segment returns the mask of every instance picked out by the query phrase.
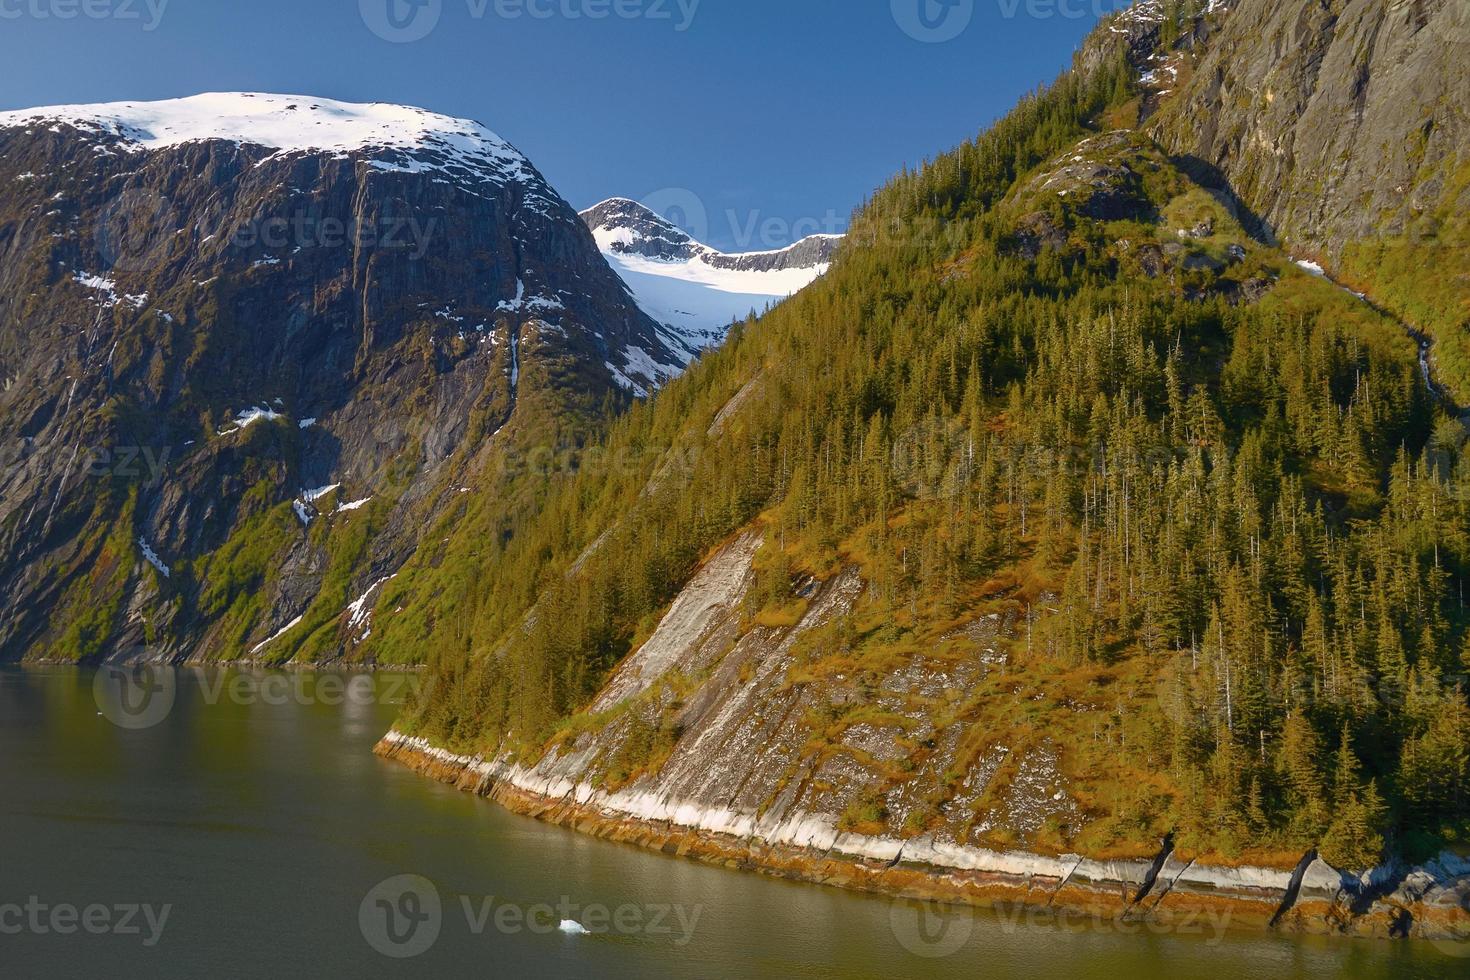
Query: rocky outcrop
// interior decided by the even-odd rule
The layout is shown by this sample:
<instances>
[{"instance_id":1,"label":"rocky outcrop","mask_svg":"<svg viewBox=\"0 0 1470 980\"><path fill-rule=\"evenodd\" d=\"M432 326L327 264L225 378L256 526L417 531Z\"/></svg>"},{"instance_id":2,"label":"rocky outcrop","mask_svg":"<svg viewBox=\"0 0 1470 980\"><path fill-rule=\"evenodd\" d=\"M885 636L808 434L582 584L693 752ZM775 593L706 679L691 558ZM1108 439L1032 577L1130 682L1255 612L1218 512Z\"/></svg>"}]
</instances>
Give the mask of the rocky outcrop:
<instances>
[{"instance_id":1,"label":"rocky outcrop","mask_svg":"<svg viewBox=\"0 0 1470 980\"><path fill-rule=\"evenodd\" d=\"M1470 8L1460 0L1291 0L1237 0L1203 51L1188 80L1154 124L1157 135L1170 151L1195 162L1199 172L1219 174L1261 219L1262 232L1288 239L1295 249L1336 261L1350 242L1400 233L1419 215L1439 207L1470 138L1470 119L1463 96L1470 82Z\"/></svg>"},{"instance_id":2,"label":"rocky outcrop","mask_svg":"<svg viewBox=\"0 0 1470 980\"><path fill-rule=\"evenodd\" d=\"M1223 867L1181 855L1165 840L1156 855L1132 857L1003 849L987 844L998 831L1015 840L1031 840L1047 824L1083 823L1055 745L998 741L981 753L965 753L968 725L942 722L933 705L1005 664L1015 624L993 616L978 619L947 638L975 652L958 661L920 656L890 674L879 690L859 692L854 677L806 672L807 649L827 641L868 588L853 568L800 587L801 611L788 626L750 615L749 602L762 535L753 528L728 541L696 574L647 641L622 663L567 736L532 758L461 755L397 730L382 740L378 753L522 812L600 836L732 866L867 890L980 904L1000 902L1159 922L1206 914L1233 925L1388 936L1397 920L1405 934L1435 938L1470 937L1470 917L1456 905L1470 892L1470 863L1453 858L1397 876L1391 868L1354 880L1309 853L1296 867ZM835 734L825 727L829 708L866 697L866 719Z\"/></svg>"},{"instance_id":3,"label":"rocky outcrop","mask_svg":"<svg viewBox=\"0 0 1470 980\"><path fill-rule=\"evenodd\" d=\"M957 662L917 657L886 679L881 690L864 693L850 676L804 678L807 645L847 616L868 587L851 567L825 582L804 581L789 623L752 615L753 564L763 539L759 530L747 530L718 550L680 593L651 636L614 671L588 708L578 734L514 769L517 786L557 798L582 787L608 792L628 813L659 820L668 808L699 814L695 823L778 842L837 841L863 820L863 809L874 805L890 812L889 823L903 827L910 814L939 818L934 847L962 846L992 829L1033 832L1049 820L1076 816L1052 746L1002 748L970 765L961 762L964 723L933 724L932 703L948 689L963 688L1006 661L999 639L1012 625L995 618L981 619L967 628L964 643L975 652ZM823 728L833 711L871 695L876 699L874 719L830 734ZM883 788L917 742L934 742L933 754L890 790ZM931 797L946 795L936 780L957 764L970 771L942 812L933 812ZM1008 773L1001 806L980 806L981 797L1004 763ZM667 754L649 745L667 737Z\"/></svg>"}]
</instances>

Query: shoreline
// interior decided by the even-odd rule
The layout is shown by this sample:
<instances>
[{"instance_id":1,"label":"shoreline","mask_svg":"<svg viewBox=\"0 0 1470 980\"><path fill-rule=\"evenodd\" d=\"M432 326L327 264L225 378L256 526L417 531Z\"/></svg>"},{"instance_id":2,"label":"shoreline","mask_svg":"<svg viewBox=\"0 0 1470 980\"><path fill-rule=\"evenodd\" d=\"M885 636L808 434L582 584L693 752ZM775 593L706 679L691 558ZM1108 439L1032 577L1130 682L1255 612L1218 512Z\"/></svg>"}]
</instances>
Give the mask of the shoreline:
<instances>
[{"instance_id":1,"label":"shoreline","mask_svg":"<svg viewBox=\"0 0 1470 980\"><path fill-rule=\"evenodd\" d=\"M375 746L374 753L422 775L489 799L511 811L586 834L716 866L905 899L984 908L1029 910L1054 915L1080 915L1180 932L1187 922L1233 932L1263 931L1385 939L1411 938L1454 944L1456 955L1470 956L1470 862L1439 875L1425 869L1409 869L1397 887L1382 895L1349 889L1349 879L1309 853L1295 869L1206 867L1175 855L1168 841L1152 861L1098 861L1075 855L1052 857L1022 852L1002 853L929 841L900 841L841 833L814 819L757 832L754 816L711 815L666 805L656 817L631 794L602 792L584 784L541 786L521 768L452 753L392 730Z\"/></svg>"}]
</instances>

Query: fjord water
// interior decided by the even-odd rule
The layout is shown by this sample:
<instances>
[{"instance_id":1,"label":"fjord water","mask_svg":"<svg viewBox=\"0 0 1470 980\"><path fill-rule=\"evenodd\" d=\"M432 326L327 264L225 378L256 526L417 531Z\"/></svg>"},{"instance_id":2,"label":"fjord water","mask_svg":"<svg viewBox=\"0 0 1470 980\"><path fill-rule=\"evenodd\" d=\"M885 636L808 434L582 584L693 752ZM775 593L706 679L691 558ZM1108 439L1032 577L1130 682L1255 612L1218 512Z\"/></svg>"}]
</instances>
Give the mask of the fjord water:
<instances>
[{"instance_id":1,"label":"fjord water","mask_svg":"<svg viewBox=\"0 0 1470 980\"><path fill-rule=\"evenodd\" d=\"M1470 963L1429 946L1217 933L1209 922L1164 935L1082 922L1048 923L966 911L930 917L906 903L716 868L595 839L520 817L371 755L411 678L383 674L322 682L321 676L174 671L170 706L159 715L120 718L90 669L0 669L0 975L232 976L831 977L839 978L1064 976L1078 978L1464 977ZM592 929L580 936L556 928L567 917Z\"/></svg>"}]
</instances>

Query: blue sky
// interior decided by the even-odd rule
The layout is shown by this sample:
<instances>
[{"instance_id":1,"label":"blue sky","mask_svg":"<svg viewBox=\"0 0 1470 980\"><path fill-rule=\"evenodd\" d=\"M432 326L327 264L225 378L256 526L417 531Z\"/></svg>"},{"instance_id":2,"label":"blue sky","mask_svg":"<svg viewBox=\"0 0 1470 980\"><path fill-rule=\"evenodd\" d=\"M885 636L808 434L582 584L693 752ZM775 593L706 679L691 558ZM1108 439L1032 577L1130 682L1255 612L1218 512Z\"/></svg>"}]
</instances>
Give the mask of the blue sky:
<instances>
[{"instance_id":1,"label":"blue sky","mask_svg":"<svg viewBox=\"0 0 1470 980\"><path fill-rule=\"evenodd\" d=\"M524 150L566 198L579 209L613 195L676 201L691 195L705 209L710 243L725 249L778 247L803 232L841 229L854 206L894 172L970 137L1035 85L1058 74L1100 13L1119 8L1124 0L0 0L0 108L176 97L206 91L245 90L308 94L350 101L402 102L479 120Z\"/></svg>"}]
</instances>

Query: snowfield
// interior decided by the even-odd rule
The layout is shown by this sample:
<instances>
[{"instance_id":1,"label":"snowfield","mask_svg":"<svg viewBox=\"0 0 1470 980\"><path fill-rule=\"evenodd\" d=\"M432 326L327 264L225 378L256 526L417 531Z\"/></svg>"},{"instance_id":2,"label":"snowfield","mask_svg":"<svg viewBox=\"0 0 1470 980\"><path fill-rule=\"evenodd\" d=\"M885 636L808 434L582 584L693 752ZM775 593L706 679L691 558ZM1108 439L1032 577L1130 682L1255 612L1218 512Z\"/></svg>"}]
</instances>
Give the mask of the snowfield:
<instances>
[{"instance_id":1,"label":"snowfield","mask_svg":"<svg viewBox=\"0 0 1470 980\"><path fill-rule=\"evenodd\" d=\"M786 249L728 255L696 241L660 216L631 201L613 199L583 213L584 219L608 204L621 204L637 214L640 228L619 224L592 227L593 235L600 251L622 279L641 310L668 329L671 346L684 348L693 356L722 342L733 323L762 312L808 286L827 271L830 263L775 262L776 269L731 269L732 259L793 253L813 240L806 239ZM643 246L652 239L673 247L682 257L645 254ZM814 236L837 239L841 236Z\"/></svg>"}]
</instances>

